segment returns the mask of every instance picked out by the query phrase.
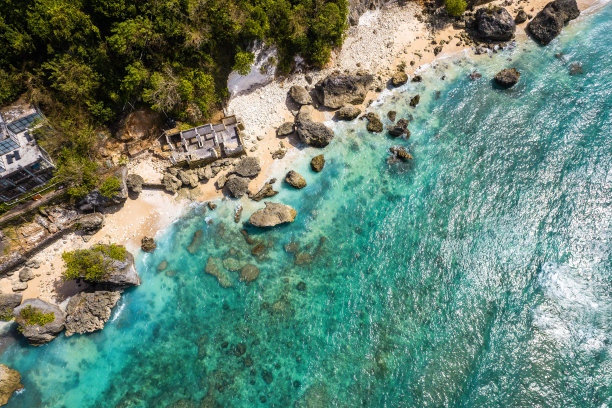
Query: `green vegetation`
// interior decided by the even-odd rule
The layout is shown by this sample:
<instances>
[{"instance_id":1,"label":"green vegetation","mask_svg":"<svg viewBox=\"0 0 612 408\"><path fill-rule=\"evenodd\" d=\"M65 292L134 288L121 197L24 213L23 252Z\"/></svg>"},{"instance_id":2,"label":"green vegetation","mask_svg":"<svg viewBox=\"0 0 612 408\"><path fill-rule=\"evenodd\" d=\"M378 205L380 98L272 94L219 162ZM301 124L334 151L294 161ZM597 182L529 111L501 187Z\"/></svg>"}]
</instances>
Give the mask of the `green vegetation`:
<instances>
[{"instance_id":1,"label":"green vegetation","mask_svg":"<svg viewBox=\"0 0 612 408\"><path fill-rule=\"evenodd\" d=\"M104 181L100 187L99 191L101 195L105 197L110 198L120 189L121 185L121 181L117 177L111 176Z\"/></svg>"},{"instance_id":2,"label":"green vegetation","mask_svg":"<svg viewBox=\"0 0 612 408\"><path fill-rule=\"evenodd\" d=\"M111 270L113 260L125 261L127 253L126 249L121 246L113 244L105 245L99 244L88 250L76 250L62 254L62 259L64 260L66 268L63 274L64 280L81 279L92 282L97 282L102 280Z\"/></svg>"},{"instance_id":3,"label":"green vegetation","mask_svg":"<svg viewBox=\"0 0 612 408\"><path fill-rule=\"evenodd\" d=\"M11 308L5 308L4 310L0 311L0 320L5 321L10 321L14 318L13 311Z\"/></svg>"},{"instance_id":4,"label":"green vegetation","mask_svg":"<svg viewBox=\"0 0 612 408\"><path fill-rule=\"evenodd\" d=\"M445 0L445 7L449 15L457 17L462 15L466 9L467 5L465 0Z\"/></svg>"},{"instance_id":5,"label":"green vegetation","mask_svg":"<svg viewBox=\"0 0 612 408\"><path fill-rule=\"evenodd\" d=\"M30 304L20 310L20 316L24 321L24 326L36 325L43 326L54 321L55 317L53 312L48 313L44 313L34 308Z\"/></svg>"}]
</instances>

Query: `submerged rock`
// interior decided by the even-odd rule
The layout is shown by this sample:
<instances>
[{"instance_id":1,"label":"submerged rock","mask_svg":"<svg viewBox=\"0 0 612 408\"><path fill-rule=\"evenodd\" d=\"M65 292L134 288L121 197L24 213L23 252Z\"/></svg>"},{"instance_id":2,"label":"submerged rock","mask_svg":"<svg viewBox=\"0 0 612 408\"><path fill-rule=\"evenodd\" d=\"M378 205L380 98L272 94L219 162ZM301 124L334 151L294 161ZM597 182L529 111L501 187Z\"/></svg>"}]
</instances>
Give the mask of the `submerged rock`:
<instances>
[{"instance_id":1,"label":"submerged rock","mask_svg":"<svg viewBox=\"0 0 612 408\"><path fill-rule=\"evenodd\" d=\"M289 223L294 221L298 213L290 206L278 203L266 202L266 207L257 211L251 215L249 222L253 225L259 227L270 227L285 223Z\"/></svg>"},{"instance_id":2,"label":"submerged rock","mask_svg":"<svg viewBox=\"0 0 612 408\"><path fill-rule=\"evenodd\" d=\"M231 287L232 285L231 281L228 275L218 266L221 262L221 260L212 256L208 258L207 263L205 267L205 273L213 276L217 278L219 284L223 287Z\"/></svg>"},{"instance_id":3,"label":"submerged rock","mask_svg":"<svg viewBox=\"0 0 612 408\"><path fill-rule=\"evenodd\" d=\"M96 291L94 292L81 292L71 298L68 303L66 310L66 320L65 324L66 328L65 336L70 336L76 333L81 334L92 332L102 329L110 317L112 310L120 298L120 293L115 291Z\"/></svg>"},{"instance_id":4,"label":"submerged rock","mask_svg":"<svg viewBox=\"0 0 612 408\"><path fill-rule=\"evenodd\" d=\"M560 34L565 24L579 16L580 12L578 8L576 0L554 0L546 5L527 25L527 31L535 41L542 45L548 45L554 38Z\"/></svg>"},{"instance_id":5,"label":"submerged rock","mask_svg":"<svg viewBox=\"0 0 612 408\"><path fill-rule=\"evenodd\" d=\"M19 372L10 368L3 364L0 364L0 405L5 405L13 394L14 392L23 388L23 386L20 381L21 381L21 376Z\"/></svg>"},{"instance_id":6,"label":"submerged rock","mask_svg":"<svg viewBox=\"0 0 612 408\"><path fill-rule=\"evenodd\" d=\"M255 280L256 280L259 275L260 271L259 270L255 265L251 264L245 264L240 270L240 280L246 282L247 284Z\"/></svg>"},{"instance_id":7,"label":"submerged rock","mask_svg":"<svg viewBox=\"0 0 612 408\"><path fill-rule=\"evenodd\" d=\"M22 304L14 309L13 314L23 336L28 340L31 345L38 346L53 340L64 329L65 319L65 313L56 305L35 298L25 300ZM41 325L37 322L41 316L50 320Z\"/></svg>"},{"instance_id":8,"label":"submerged rock","mask_svg":"<svg viewBox=\"0 0 612 408\"><path fill-rule=\"evenodd\" d=\"M496 84L503 88L509 88L515 85L519 80L521 74L514 67L509 69L505 69L499 72L495 75L494 80Z\"/></svg>"},{"instance_id":9,"label":"submerged rock","mask_svg":"<svg viewBox=\"0 0 612 408\"><path fill-rule=\"evenodd\" d=\"M312 99L305 87L297 85L293 85L289 91L289 95L294 102L300 105L308 105L313 103Z\"/></svg>"},{"instance_id":10,"label":"submerged rock","mask_svg":"<svg viewBox=\"0 0 612 408\"><path fill-rule=\"evenodd\" d=\"M516 25L510 13L504 7L496 7L492 8L484 7L479 9L478 9L475 16L476 22L477 33L480 38L486 41L507 41L513 38L516 29Z\"/></svg>"},{"instance_id":11,"label":"submerged rock","mask_svg":"<svg viewBox=\"0 0 612 408\"><path fill-rule=\"evenodd\" d=\"M285 182L291 186L297 189L301 189L305 187L307 185L306 181L303 176L302 176L298 173L292 170L287 173L285 178Z\"/></svg>"},{"instance_id":12,"label":"submerged rock","mask_svg":"<svg viewBox=\"0 0 612 408\"><path fill-rule=\"evenodd\" d=\"M315 156L311 160L310 165L312 170L316 172L321 172L324 167L325 163L325 159L323 154Z\"/></svg>"},{"instance_id":13,"label":"submerged rock","mask_svg":"<svg viewBox=\"0 0 612 408\"><path fill-rule=\"evenodd\" d=\"M203 235L203 230L196 230L188 247L187 246L187 250L190 254L194 255L195 254L202 243Z\"/></svg>"},{"instance_id":14,"label":"submerged rock","mask_svg":"<svg viewBox=\"0 0 612 408\"><path fill-rule=\"evenodd\" d=\"M338 120L349 121L353 120L358 117L361 113L360 109L354 106L344 106L336 112L336 117Z\"/></svg>"},{"instance_id":15,"label":"submerged rock","mask_svg":"<svg viewBox=\"0 0 612 408\"><path fill-rule=\"evenodd\" d=\"M337 109L348 104L362 104L367 93L374 80L373 75L363 72L359 72L353 75L343 74L337 72L329 75L315 85L315 91L319 100L322 105L333 109Z\"/></svg>"},{"instance_id":16,"label":"submerged rock","mask_svg":"<svg viewBox=\"0 0 612 408\"><path fill-rule=\"evenodd\" d=\"M368 121L366 128L369 132L374 133L379 133L383 131L383 125L380 119L377 114L371 112L366 115L366 118Z\"/></svg>"},{"instance_id":17,"label":"submerged rock","mask_svg":"<svg viewBox=\"0 0 612 408\"><path fill-rule=\"evenodd\" d=\"M394 146L389 149L393 156L400 160L404 161L408 161L412 159L413 159L413 157L404 147L400 146Z\"/></svg>"}]
</instances>

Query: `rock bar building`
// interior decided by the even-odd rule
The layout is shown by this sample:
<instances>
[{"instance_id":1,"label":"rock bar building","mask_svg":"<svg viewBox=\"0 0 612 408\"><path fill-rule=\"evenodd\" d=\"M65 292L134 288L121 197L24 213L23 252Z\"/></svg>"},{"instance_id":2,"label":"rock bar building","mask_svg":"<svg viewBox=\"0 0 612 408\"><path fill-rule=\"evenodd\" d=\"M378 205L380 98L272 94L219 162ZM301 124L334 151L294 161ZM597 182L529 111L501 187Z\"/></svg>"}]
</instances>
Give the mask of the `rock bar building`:
<instances>
[{"instance_id":1,"label":"rock bar building","mask_svg":"<svg viewBox=\"0 0 612 408\"><path fill-rule=\"evenodd\" d=\"M9 203L23 196L52 179L55 167L46 151L37 144L32 131L42 125L44 119L40 112L31 106L25 107L9 107L0 111L0 202Z\"/></svg>"}]
</instances>

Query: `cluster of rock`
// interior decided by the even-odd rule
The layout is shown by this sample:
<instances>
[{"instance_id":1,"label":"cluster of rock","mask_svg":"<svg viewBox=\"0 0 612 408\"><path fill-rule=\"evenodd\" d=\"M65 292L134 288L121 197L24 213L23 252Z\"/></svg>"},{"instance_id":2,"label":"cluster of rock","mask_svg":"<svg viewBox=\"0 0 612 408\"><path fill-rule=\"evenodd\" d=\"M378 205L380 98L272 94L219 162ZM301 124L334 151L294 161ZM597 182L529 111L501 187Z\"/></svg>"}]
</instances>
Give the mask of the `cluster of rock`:
<instances>
[{"instance_id":1,"label":"cluster of rock","mask_svg":"<svg viewBox=\"0 0 612 408\"><path fill-rule=\"evenodd\" d=\"M218 160L206 166L193 169L184 169L173 167L169 167L164 174L162 178L162 183L166 191L173 194L177 192L182 188L194 188L198 186L200 182L204 183L211 179L221 172L232 167L238 159L234 158L225 158L227 159Z\"/></svg>"},{"instance_id":2,"label":"cluster of rock","mask_svg":"<svg viewBox=\"0 0 612 408\"><path fill-rule=\"evenodd\" d=\"M546 5L527 26L528 33L539 43L543 45L550 43L554 38L560 34L565 24L579 16L580 12L578 8L576 0L554 0Z\"/></svg>"}]
</instances>

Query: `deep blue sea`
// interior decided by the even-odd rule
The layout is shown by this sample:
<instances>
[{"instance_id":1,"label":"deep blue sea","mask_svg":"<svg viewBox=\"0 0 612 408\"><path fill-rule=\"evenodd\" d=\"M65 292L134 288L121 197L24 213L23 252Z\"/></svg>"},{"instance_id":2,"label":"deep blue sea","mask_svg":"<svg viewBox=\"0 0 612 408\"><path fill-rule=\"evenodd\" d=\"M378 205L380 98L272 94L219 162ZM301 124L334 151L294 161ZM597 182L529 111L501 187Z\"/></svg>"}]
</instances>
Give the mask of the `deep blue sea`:
<instances>
[{"instance_id":1,"label":"deep blue sea","mask_svg":"<svg viewBox=\"0 0 612 408\"><path fill-rule=\"evenodd\" d=\"M196 207L158 236L158 249L152 254L137 254L137 268L144 283L124 295L104 330L90 335L63 337L37 349L18 342L3 352L0 361L21 372L25 390L11 399L7 407L89 408L93 407L577 407L612 408L612 5L573 22L545 49L528 40L509 50L471 60L464 58L446 59L423 72L424 81L386 92L372 107L387 123L386 111L396 110L399 118L413 115L409 141L365 132L365 121L334 124L336 138L324 151L327 163L322 173L311 173L308 163L320 150L304 148L291 165L307 178L308 186L299 192L277 183L281 193L272 200L292 205L299 212L295 223L262 232L232 221L236 201L221 201L216 211ZM518 85L506 91L493 88L491 79L499 69L516 66L522 74ZM387 164L388 148L397 144L407 147L415 158L411 163ZM235 269L251 262L261 270L259 278L248 286L239 280ZM210 256L216 264L226 288L204 270ZM258 258L239 230L266 248ZM582 63L583 74L570 75L571 63ZM421 104L411 109L407 101L419 92ZM245 203L244 221L258 205ZM477 69L483 77L473 82L467 75ZM168 268L158 272L160 262L168 261ZM191 242L199 229L202 237Z\"/></svg>"}]
</instances>

